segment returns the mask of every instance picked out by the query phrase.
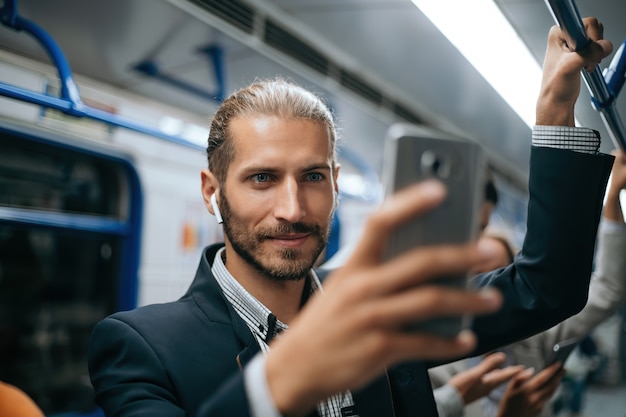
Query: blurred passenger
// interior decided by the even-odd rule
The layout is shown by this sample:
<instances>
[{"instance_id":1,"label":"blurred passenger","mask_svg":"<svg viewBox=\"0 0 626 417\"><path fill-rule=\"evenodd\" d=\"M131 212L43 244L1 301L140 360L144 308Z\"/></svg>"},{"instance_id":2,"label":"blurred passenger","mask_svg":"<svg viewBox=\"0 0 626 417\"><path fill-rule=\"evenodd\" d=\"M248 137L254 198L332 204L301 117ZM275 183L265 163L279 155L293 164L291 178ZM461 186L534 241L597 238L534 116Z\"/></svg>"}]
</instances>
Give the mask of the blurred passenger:
<instances>
[{"instance_id":1,"label":"blurred passenger","mask_svg":"<svg viewBox=\"0 0 626 417\"><path fill-rule=\"evenodd\" d=\"M396 193L369 218L359 243L345 265L329 274L322 289L313 265L324 247L338 192L334 121L328 108L311 92L282 80L257 82L224 100L211 124L208 150L209 168L202 171L202 192L207 208L223 225L226 242L205 248L194 282L186 294L176 301L113 314L95 326L90 343L89 368L97 402L108 416L309 416L437 416L425 361L481 354L549 327L583 308L590 275L597 224L605 188L613 157L599 154L599 136L589 129L574 127L574 106L580 90L580 70L593 68L613 50L610 42L602 39L602 27L593 17L584 20L591 40L581 53L567 50L563 33L556 26L550 33L531 152L530 198L525 256L510 267L478 276L479 284L496 290L476 292L425 284L436 277L471 270L481 257L474 245L421 247L392 259L383 259L385 243L392 229L442 203L446 193L439 182L427 181ZM405 329L408 325L437 317L453 317L474 313L473 330L448 339Z\"/></svg>"},{"instance_id":2,"label":"blurred passenger","mask_svg":"<svg viewBox=\"0 0 626 417\"><path fill-rule=\"evenodd\" d=\"M480 230L484 231L488 225L490 217L497 205L499 197L497 189L495 185L493 175L491 171L488 171L486 176L485 189L485 197L484 202L481 209L480 218Z\"/></svg>"}]
</instances>

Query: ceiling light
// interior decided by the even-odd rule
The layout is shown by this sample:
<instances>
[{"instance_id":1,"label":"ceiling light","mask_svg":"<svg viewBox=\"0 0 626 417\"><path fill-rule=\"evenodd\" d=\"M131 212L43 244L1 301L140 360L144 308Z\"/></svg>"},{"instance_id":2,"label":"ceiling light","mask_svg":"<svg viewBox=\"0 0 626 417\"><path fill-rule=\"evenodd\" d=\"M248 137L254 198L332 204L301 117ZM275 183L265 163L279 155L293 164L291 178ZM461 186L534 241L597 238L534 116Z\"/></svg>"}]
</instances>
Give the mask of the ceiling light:
<instances>
[{"instance_id":1,"label":"ceiling light","mask_svg":"<svg viewBox=\"0 0 626 417\"><path fill-rule=\"evenodd\" d=\"M535 124L535 109L541 81L541 67L532 55L495 3L491 0L411 0L479 72L522 119L529 127Z\"/></svg>"}]
</instances>

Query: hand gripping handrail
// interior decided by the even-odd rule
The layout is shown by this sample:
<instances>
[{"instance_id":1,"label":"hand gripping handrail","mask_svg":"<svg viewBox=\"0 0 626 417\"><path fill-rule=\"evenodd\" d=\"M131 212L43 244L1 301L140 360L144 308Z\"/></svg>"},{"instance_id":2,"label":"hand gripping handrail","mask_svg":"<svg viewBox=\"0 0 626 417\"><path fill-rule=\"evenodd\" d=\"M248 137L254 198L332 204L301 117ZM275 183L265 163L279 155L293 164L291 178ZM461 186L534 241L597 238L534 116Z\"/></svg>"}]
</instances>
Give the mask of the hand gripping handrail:
<instances>
[{"instance_id":1,"label":"hand gripping handrail","mask_svg":"<svg viewBox=\"0 0 626 417\"><path fill-rule=\"evenodd\" d=\"M592 106L599 112L606 127L615 145L626 152L626 131L618 113L615 108L615 99L624 83L624 79L626 67L626 58L624 52L626 39L614 56L613 60L605 72L605 77L597 66L592 72L582 71L583 78L591 95ZM584 25L577 8L573 0L544 0L551 12L555 21L565 33L568 46L572 50L578 51L584 48L589 42Z\"/></svg>"}]
</instances>

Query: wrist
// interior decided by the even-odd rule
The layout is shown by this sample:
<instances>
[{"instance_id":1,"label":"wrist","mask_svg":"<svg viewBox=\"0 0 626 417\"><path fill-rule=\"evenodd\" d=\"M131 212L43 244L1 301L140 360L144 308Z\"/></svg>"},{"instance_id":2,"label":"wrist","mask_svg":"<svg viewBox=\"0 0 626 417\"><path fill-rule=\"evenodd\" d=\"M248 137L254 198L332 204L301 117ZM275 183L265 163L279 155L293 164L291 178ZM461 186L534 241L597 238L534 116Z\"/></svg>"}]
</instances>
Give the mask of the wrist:
<instances>
[{"instance_id":1,"label":"wrist","mask_svg":"<svg viewBox=\"0 0 626 417\"><path fill-rule=\"evenodd\" d=\"M557 126L566 126L575 127L575 114L574 110L575 102L561 101L555 98L551 98L549 93L543 96L538 100L536 110L536 125Z\"/></svg>"},{"instance_id":2,"label":"wrist","mask_svg":"<svg viewBox=\"0 0 626 417\"><path fill-rule=\"evenodd\" d=\"M282 366L278 362L270 353L267 358L265 365L265 369L268 387L271 396L278 411L285 417L297 417L307 415L315 406L317 401L311 391L306 385L307 378L294 377L294 370L288 367Z\"/></svg>"}]
</instances>

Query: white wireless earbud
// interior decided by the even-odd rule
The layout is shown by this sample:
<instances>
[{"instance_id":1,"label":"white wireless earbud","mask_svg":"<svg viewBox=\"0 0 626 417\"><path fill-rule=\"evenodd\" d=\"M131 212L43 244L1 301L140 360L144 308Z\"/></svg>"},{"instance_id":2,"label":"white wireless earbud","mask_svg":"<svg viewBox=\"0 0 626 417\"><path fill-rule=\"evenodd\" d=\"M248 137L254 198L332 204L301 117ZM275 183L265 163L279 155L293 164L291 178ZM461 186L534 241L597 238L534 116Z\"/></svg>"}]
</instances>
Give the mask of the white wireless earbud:
<instances>
[{"instance_id":1,"label":"white wireless earbud","mask_svg":"<svg viewBox=\"0 0 626 417\"><path fill-rule=\"evenodd\" d=\"M213 193L210 198L210 202L214 212L214 214L219 225L223 223L223 221L219 208L217 204L216 197L215 193Z\"/></svg>"}]
</instances>

